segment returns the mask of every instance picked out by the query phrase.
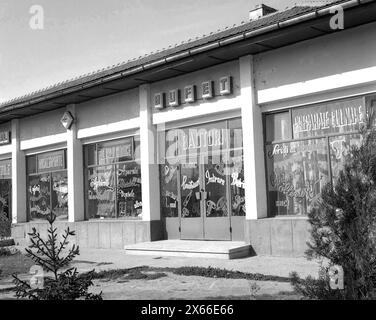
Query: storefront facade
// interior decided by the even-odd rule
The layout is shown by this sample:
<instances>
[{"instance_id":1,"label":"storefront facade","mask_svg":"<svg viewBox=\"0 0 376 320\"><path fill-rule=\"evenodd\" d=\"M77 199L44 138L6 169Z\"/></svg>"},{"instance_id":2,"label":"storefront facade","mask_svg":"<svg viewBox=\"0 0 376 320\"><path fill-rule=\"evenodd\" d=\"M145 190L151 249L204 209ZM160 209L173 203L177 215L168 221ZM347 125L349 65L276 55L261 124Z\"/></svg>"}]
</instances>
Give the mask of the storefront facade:
<instances>
[{"instance_id":1,"label":"storefront facade","mask_svg":"<svg viewBox=\"0 0 376 320\"><path fill-rule=\"evenodd\" d=\"M309 236L308 211L319 202L321 190L327 182L335 181L349 146L359 143L359 130L375 104L376 90L374 47L375 22L255 54L244 52L235 58L223 59L224 51L212 51L200 60L188 59L169 68L161 68L161 76L155 66L141 77L136 73L127 89L123 81L110 82L100 89L87 89L92 99L71 103L57 102L54 110L11 120L6 124L10 129L10 143L0 147L0 184L5 190L11 176L12 191L1 193L0 200L9 195L11 207L13 226L12 233L17 242L25 243L29 228L36 226L43 235L46 231L45 215L52 211L58 216L57 226L60 230L68 225L76 231L75 241L82 247L103 248L122 248L127 244L165 239L241 241L249 243L258 255L303 256ZM185 67L194 61L197 65L192 70ZM351 54L354 47L357 54Z\"/></svg>"}]
</instances>

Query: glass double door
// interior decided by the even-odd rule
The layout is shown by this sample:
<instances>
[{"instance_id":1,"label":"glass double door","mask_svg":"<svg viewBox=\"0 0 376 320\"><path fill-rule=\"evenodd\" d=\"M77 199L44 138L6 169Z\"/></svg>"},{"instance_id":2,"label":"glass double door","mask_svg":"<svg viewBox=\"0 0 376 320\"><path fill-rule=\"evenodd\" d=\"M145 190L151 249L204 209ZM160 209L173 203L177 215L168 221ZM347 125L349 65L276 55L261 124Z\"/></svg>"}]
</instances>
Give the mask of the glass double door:
<instances>
[{"instance_id":1,"label":"glass double door","mask_svg":"<svg viewBox=\"0 0 376 320\"><path fill-rule=\"evenodd\" d=\"M180 221L181 233L181 239L227 240L231 240L230 219L228 204L229 195L228 192L228 175L225 174L225 166L220 155L202 155L197 163L180 164L180 189L181 217Z\"/></svg>"}]
</instances>

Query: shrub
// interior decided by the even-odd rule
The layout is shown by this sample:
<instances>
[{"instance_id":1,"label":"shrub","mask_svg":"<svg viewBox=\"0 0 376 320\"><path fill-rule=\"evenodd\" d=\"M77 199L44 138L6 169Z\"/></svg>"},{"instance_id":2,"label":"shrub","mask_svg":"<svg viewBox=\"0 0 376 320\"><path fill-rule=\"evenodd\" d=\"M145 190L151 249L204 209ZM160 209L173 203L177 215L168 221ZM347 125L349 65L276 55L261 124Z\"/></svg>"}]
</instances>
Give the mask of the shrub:
<instances>
[{"instance_id":1,"label":"shrub","mask_svg":"<svg viewBox=\"0 0 376 320\"><path fill-rule=\"evenodd\" d=\"M13 274L14 282L16 285L16 294L17 298L26 298L34 300L73 300L81 298L87 300L102 300L101 293L97 295L88 292L89 287L93 284L92 281L94 270L83 275L79 275L76 268L70 268L64 271L60 270L67 268L72 260L79 254L79 247L74 245L67 251L66 255L63 254L69 243L68 238L76 233L67 228L62 236L62 241L58 242L57 229L53 226L56 216L52 213L47 219L49 223L48 234L48 239L44 241L34 227L31 234L29 233L31 244L26 250L28 256L39 266L43 268L43 271L49 272L52 276L43 277L43 286L33 286L29 283L20 279L17 275ZM32 249L36 249L35 253Z\"/></svg>"},{"instance_id":2,"label":"shrub","mask_svg":"<svg viewBox=\"0 0 376 320\"><path fill-rule=\"evenodd\" d=\"M344 166L337 179L335 185L327 184L322 192L320 205L308 214L311 230L312 239L308 244L309 249L306 253L308 258L320 258L328 262L326 267L322 267L318 279L308 278L304 280L299 280L296 274L292 274L291 282L297 291L310 298L319 299L376 299L376 244L375 240L376 220L376 131L369 125L361 130L362 139L359 146L351 146L349 152L345 158ZM344 291L330 289L328 271L334 265L342 266L344 273Z\"/></svg>"}]
</instances>

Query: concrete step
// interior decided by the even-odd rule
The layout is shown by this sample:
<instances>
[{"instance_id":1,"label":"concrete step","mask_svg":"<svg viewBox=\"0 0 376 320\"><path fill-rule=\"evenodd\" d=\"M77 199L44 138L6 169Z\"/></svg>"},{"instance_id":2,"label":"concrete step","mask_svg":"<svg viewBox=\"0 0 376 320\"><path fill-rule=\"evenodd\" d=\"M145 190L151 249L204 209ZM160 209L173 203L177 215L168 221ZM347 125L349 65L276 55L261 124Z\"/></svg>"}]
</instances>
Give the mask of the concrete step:
<instances>
[{"instance_id":1,"label":"concrete step","mask_svg":"<svg viewBox=\"0 0 376 320\"><path fill-rule=\"evenodd\" d=\"M250 256L251 252L251 246L243 242L227 241L211 241L189 240L164 240L162 241L147 242L129 245L125 246L126 253L134 255L148 255L167 256L190 257L212 258L225 259L235 259Z\"/></svg>"}]
</instances>

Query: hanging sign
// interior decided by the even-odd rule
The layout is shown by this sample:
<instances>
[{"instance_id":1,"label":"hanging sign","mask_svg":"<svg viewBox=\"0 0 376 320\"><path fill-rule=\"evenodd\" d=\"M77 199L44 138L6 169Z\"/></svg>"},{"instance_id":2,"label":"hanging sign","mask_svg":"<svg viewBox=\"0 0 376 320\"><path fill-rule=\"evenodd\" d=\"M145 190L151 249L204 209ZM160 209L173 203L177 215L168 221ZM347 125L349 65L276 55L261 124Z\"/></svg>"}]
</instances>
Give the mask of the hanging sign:
<instances>
[{"instance_id":1,"label":"hanging sign","mask_svg":"<svg viewBox=\"0 0 376 320\"><path fill-rule=\"evenodd\" d=\"M10 131L0 131L0 145L4 145L12 143L11 142L10 135Z\"/></svg>"},{"instance_id":2,"label":"hanging sign","mask_svg":"<svg viewBox=\"0 0 376 320\"><path fill-rule=\"evenodd\" d=\"M38 171L41 172L52 171L56 170L65 169L65 163L64 150L61 150L57 151L40 154L37 156L38 166Z\"/></svg>"}]
</instances>

